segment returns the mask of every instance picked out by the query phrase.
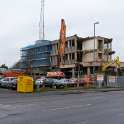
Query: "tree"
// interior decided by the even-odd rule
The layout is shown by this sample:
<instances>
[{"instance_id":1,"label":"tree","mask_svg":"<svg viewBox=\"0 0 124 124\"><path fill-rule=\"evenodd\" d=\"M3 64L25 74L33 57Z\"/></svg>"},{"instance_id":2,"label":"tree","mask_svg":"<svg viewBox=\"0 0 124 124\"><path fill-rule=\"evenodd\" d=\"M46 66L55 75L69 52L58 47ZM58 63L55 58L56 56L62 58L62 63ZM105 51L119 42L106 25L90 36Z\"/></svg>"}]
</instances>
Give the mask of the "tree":
<instances>
[{"instance_id":1,"label":"tree","mask_svg":"<svg viewBox=\"0 0 124 124\"><path fill-rule=\"evenodd\" d=\"M4 64L3 63L0 67L1 68L2 68L9 69L7 68L9 67Z\"/></svg>"}]
</instances>

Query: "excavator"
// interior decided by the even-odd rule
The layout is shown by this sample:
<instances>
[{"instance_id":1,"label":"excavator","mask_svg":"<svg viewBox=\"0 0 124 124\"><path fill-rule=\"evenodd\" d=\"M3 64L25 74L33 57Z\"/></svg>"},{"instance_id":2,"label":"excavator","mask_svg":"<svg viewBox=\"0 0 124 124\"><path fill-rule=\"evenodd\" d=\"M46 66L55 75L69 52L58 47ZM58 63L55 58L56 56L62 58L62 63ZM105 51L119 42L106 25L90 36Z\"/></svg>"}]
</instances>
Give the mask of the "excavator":
<instances>
[{"instance_id":1,"label":"excavator","mask_svg":"<svg viewBox=\"0 0 124 124\"><path fill-rule=\"evenodd\" d=\"M107 69L109 67L114 64L115 64L118 69L120 66L120 60L118 55L114 60L115 61L110 61L105 63L104 62L102 66L102 70L104 73Z\"/></svg>"},{"instance_id":2,"label":"excavator","mask_svg":"<svg viewBox=\"0 0 124 124\"><path fill-rule=\"evenodd\" d=\"M104 63L103 62L102 69L102 70L104 74L104 86L107 86L107 80L108 76L107 71L108 67L113 66L111 65L115 64L117 69L120 67L120 60L118 55L114 60L115 61L111 61Z\"/></svg>"},{"instance_id":3,"label":"excavator","mask_svg":"<svg viewBox=\"0 0 124 124\"><path fill-rule=\"evenodd\" d=\"M58 71L54 72L47 72L47 76L50 77L63 77L66 75L62 72L61 72L60 68L59 70L60 65L64 64L64 60L63 62L64 58L65 49L66 35L66 27L65 20L63 19L61 19L61 25L60 32L60 36L58 46L58 52L57 61Z\"/></svg>"},{"instance_id":4,"label":"excavator","mask_svg":"<svg viewBox=\"0 0 124 124\"><path fill-rule=\"evenodd\" d=\"M66 37L66 27L65 20L63 19L61 19L61 23L60 36L59 44L58 51L58 65L59 67L62 63L63 64L64 55L65 51L65 47Z\"/></svg>"}]
</instances>

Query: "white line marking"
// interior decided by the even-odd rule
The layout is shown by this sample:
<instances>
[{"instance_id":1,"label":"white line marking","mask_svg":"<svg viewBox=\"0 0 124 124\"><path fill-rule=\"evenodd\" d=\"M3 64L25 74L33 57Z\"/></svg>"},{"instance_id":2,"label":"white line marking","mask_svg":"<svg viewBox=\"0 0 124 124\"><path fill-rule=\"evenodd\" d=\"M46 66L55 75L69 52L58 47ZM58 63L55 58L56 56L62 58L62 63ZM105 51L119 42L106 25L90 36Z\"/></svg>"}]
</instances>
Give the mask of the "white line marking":
<instances>
[{"instance_id":1,"label":"white line marking","mask_svg":"<svg viewBox=\"0 0 124 124\"><path fill-rule=\"evenodd\" d=\"M15 109L16 109L16 106L11 105L7 104L9 105L0 104L0 109L10 110Z\"/></svg>"},{"instance_id":2,"label":"white line marking","mask_svg":"<svg viewBox=\"0 0 124 124\"><path fill-rule=\"evenodd\" d=\"M84 107L91 106L91 104L87 104L85 105L75 105L63 107L56 108L50 109L51 111L62 110L72 109Z\"/></svg>"},{"instance_id":3,"label":"white line marking","mask_svg":"<svg viewBox=\"0 0 124 124\"><path fill-rule=\"evenodd\" d=\"M87 106L91 106L93 104L87 104Z\"/></svg>"}]
</instances>

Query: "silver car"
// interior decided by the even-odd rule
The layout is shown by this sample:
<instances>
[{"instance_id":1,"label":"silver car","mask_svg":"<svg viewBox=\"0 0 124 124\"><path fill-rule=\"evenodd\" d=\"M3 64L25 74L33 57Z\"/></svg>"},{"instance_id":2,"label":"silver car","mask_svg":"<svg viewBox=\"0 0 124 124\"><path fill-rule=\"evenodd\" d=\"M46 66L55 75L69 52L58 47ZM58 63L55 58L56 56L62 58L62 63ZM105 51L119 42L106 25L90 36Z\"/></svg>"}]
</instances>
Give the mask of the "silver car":
<instances>
[{"instance_id":1,"label":"silver car","mask_svg":"<svg viewBox=\"0 0 124 124\"><path fill-rule=\"evenodd\" d=\"M7 88L11 88L12 87L12 83L18 78L15 77L6 77L0 80L1 87Z\"/></svg>"},{"instance_id":2,"label":"silver car","mask_svg":"<svg viewBox=\"0 0 124 124\"><path fill-rule=\"evenodd\" d=\"M41 87L43 86L45 78L39 78L41 79L37 79L35 82L35 86L40 88Z\"/></svg>"},{"instance_id":3,"label":"silver car","mask_svg":"<svg viewBox=\"0 0 124 124\"><path fill-rule=\"evenodd\" d=\"M69 84L69 80L64 78L65 79L57 79L55 83L54 82L54 86L56 86L56 88L63 88Z\"/></svg>"}]
</instances>

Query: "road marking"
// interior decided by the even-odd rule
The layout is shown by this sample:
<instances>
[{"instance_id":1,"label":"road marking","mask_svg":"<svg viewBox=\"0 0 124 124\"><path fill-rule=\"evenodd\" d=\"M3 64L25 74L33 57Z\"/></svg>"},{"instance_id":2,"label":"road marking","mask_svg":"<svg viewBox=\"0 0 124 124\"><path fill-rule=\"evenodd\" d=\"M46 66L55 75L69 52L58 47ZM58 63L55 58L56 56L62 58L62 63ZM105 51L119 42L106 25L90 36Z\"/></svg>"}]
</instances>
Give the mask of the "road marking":
<instances>
[{"instance_id":1,"label":"road marking","mask_svg":"<svg viewBox=\"0 0 124 124\"><path fill-rule=\"evenodd\" d=\"M51 111L62 110L72 109L84 107L91 106L93 104L87 104L85 105L75 105L63 107L61 107L50 109Z\"/></svg>"},{"instance_id":2,"label":"road marking","mask_svg":"<svg viewBox=\"0 0 124 124\"><path fill-rule=\"evenodd\" d=\"M87 106L91 106L93 104L87 104Z\"/></svg>"},{"instance_id":3,"label":"road marking","mask_svg":"<svg viewBox=\"0 0 124 124\"><path fill-rule=\"evenodd\" d=\"M0 104L0 109L12 110L17 108L16 107L16 106L11 105L7 104L9 105Z\"/></svg>"}]
</instances>

